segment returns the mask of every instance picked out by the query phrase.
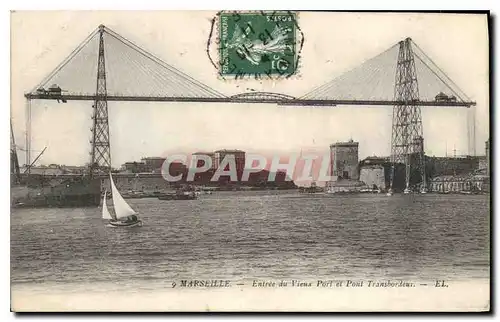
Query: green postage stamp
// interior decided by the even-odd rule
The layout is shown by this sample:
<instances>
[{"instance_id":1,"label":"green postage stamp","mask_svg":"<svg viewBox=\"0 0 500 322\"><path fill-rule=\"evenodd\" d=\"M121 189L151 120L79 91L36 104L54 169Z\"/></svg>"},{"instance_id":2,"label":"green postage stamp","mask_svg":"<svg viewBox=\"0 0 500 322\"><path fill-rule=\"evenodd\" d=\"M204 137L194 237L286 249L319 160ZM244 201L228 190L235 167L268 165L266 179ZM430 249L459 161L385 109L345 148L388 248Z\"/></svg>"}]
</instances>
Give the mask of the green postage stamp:
<instances>
[{"instance_id":1,"label":"green postage stamp","mask_svg":"<svg viewBox=\"0 0 500 322\"><path fill-rule=\"evenodd\" d=\"M240 78L253 75L257 76L286 76L294 74L297 69L297 45L296 36L298 28L295 12L274 12L253 12L249 13L227 12L221 12L219 16L219 57L221 76L230 75Z\"/></svg>"}]
</instances>

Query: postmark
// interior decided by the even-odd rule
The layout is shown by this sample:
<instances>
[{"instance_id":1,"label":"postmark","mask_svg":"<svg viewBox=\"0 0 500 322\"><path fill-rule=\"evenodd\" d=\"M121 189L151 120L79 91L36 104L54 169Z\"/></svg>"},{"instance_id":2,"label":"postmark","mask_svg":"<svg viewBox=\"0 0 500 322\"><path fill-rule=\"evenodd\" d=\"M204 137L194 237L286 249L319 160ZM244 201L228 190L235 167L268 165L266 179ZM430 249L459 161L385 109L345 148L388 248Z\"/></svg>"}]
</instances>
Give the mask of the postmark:
<instances>
[{"instance_id":1,"label":"postmark","mask_svg":"<svg viewBox=\"0 0 500 322\"><path fill-rule=\"evenodd\" d=\"M219 12L212 22L212 29L208 43L207 52L212 63L222 78L246 79L250 78L259 79L267 79L288 78L297 73L299 64L300 55L303 43L303 35L298 23L298 13L287 11L259 11L257 12ZM210 47L215 42L215 49ZM214 24L217 28L214 33Z\"/></svg>"}]
</instances>

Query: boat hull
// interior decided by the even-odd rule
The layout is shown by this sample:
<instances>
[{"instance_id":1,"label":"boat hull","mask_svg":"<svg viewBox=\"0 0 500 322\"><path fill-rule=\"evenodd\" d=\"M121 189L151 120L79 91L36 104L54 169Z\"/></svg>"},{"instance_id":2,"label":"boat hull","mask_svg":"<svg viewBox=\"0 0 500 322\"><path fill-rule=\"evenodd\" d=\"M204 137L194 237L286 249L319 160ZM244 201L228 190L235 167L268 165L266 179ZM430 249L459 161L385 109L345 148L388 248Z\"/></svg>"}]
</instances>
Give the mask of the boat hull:
<instances>
[{"instance_id":1,"label":"boat hull","mask_svg":"<svg viewBox=\"0 0 500 322\"><path fill-rule=\"evenodd\" d=\"M194 194L185 195L181 194L177 195L178 194L167 194L156 197L160 200L193 200L197 199L197 196Z\"/></svg>"},{"instance_id":2,"label":"boat hull","mask_svg":"<svg viewBox=\"0 0 500 322\"><path fill-rule=\"evenodd\" d=\"M59 182L51 184L36 186L31 187L26 185L15 186L11 187L11 208L17 208L25 207L34 208L48 208L52 207L57 208L98 207L101 201L101 190L100 180L96 179L85 179L81 178L75 178L63 180Z\"/></svg>"},{"instance_id":3,"label":"boat hull","mask_svg":"<svg viewBox=\"0 0 500 322\"><path fill-rule=\"evenodd\" d=\"M110 226L115 227L123 227L128 228L137 227L141 227L143 226L143 222L140 220L133 222L125 222L110 220L109 223Z\"/></svg>"}]
</instances>

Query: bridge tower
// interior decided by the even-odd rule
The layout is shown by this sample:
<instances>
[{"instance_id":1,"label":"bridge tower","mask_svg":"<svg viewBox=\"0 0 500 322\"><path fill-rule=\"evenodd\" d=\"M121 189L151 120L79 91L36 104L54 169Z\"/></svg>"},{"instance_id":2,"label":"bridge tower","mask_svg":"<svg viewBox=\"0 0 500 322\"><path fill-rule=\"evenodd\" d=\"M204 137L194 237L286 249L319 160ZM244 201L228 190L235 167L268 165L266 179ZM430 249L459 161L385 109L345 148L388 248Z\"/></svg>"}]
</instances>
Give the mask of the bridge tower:
<instances>
[{"instance_id":1,"label":"bridge tower","mask_svg":"<svg viewBox=\"0 0 500 322\"><path fill-rule=\"evenodd\" d=\"M90 174L92 175L101 170L108 171L111 167L111 156L110 151L109 128L107 94L105 61L104 40L104 33L105 29L104 25L100 25L98 30L99 36L98 61L97 72L96 97L93 106L93 114L92 119L93 123L92 128Z\"/></svg>"},{"instance_id":2,"label":"bridge tower","mask_svg":"<svg viewBox=\"0 0 500 322\"><path fill-rule=\"evenodd\" d=\"M419 98L419 92L411 37L404 40L399 42L399 50L395 80L394 101L398 102L393 108L392 134L391 143L391 161L392 165L391 182L391 188L393 187L395 171L394 170L398 164L405 164L405 192L409 192L411 188L410 185L415 173L420 178L416 179L421 183L421 191L426 192L426 180L423 141L422 119L420 107L418 104Z\"/></svg>"}]
</instances>

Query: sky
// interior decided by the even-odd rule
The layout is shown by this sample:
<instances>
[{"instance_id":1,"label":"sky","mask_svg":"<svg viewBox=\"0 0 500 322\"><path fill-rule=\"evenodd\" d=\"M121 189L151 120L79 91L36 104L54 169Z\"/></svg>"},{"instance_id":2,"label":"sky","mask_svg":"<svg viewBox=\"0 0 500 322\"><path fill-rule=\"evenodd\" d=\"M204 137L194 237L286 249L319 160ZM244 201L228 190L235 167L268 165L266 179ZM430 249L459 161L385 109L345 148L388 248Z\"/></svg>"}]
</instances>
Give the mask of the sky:
<instances>
[{"instance_id":1,"label":"sky","mask_svg":"<svg viewBox=\"0 0 500 322\"><path fill-rule=\"evenodd\" d=\"M282 93L299 97L357 66L409 36L477 105L474 109L422 107L424 137L426 154L439 156L455 154L462 155L468 153L467 123L474 113L476 154L484 154L484 142L489 137L488 74L488 37L486 16L450 14L354 13L300 12L298 22L305 38L298 73L291 79L255 81L249 80L221 79L207 57L207 44L212 19L217 12L205 11L147 11L141 12L113 11L62 11L28 12L17 11L11 17L11 112L16 142L21 148L25 146L25 93L29 92L99 25L103 24L185 73L223 94L230 95L252 90ZM112 166L117 167L127 161L138 160L142 157L235 148L253 152L285 154L304 150L327 151L331 143L352 139L359 142L359 157L390 155L392 107L341 106L333 107L288 107L265 104L167 103L110 102L109 107ZM44 100L33 100L32 105L32 159L46 146L46 150L37 163L83 165L89 161L92 102L69 102L65 104ZM120 62L111 52L108 59L117 66L108 75L110 86L120 81L131 85L126 89L132 92L146 82L132 72L132 66ZM60 84L61 88L96 83L91 71L74 68L73 84ZM20 151L19 157L24 164L24 154Z\"/></svg>"}]
</instances>

